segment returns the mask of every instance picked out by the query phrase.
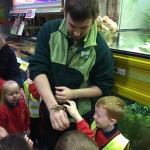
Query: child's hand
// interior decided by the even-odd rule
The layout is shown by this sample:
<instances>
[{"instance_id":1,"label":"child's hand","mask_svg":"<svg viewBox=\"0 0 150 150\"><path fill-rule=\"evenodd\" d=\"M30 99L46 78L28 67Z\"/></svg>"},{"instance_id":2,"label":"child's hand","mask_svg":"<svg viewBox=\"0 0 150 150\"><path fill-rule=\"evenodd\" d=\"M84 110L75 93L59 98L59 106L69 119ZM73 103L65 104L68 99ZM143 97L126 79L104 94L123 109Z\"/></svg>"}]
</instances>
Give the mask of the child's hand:
<instances>
[{"instance_id":1,"label":"child's hand","mask_svg":"<svg viewBox=\"0 0 150 150\"><path fill-rule=\"evenodd\" d=\"M7 131L2 127L0 125L0 139L8 135Z\"/></svg>"},{"instance_id":2,"label":"child's hand","mask_svg":"<svg viewBox=\"0 0 150 150\"><path fill-rule=\"evenodd\" d=\"M70 101L68 100L66 101L70 104L69 105L65 104L64 105L67 109L67 110L73 118L75 118L77 122L81 121L82 119L82 118L77 109L76 104L74 101Z\"/></svg>"},{"instance_id":3,"label":"child's hand","mask_svg":"<svg viewBox=\"0 0 150 150\"><path fill-rule=\"evenodd\" d=\"M32 80L28 78L26 81L28 84L29 85L33 83L33 81Z\"/></svg>"},{"instance_id":4,"label":"child's hand","mask_svg":"<svg viewBox=\"0 0 150 150\"><path fill-rule=\"evenodd\" d=\"M28 103L28 100L22 87L20 90L21 96L21 100L23 100L27 106Z\"/></svg>"},{"instance_id":5,"label":"child's hand","mask_svg":"<svg viewBox=\"0 0 150 150\"><path fill-rule=\"evenodd\" d=\"M26 133L28 137L30 134L30 130L27 130Z\"/></svg>"},{"instance_id":6,"label":"child's hand","mask_svg":"<svg viewBox=\"0 0 150 150\"><path fill-rule=\"evenodd\" d=\"M30 150L33 150L33 141L30 139L29 138L26 134L24 137L27 142L29 146Z\"/></svg>"}]
</instances>

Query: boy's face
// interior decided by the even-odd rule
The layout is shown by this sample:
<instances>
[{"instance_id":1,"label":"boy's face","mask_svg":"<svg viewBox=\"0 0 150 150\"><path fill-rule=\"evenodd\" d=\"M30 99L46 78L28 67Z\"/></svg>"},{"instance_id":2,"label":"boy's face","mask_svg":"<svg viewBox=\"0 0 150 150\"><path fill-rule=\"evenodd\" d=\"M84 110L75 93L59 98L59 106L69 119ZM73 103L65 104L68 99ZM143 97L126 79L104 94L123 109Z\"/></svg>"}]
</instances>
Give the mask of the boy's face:
<instances>
[{"instance_id":1,"label":"boy's face","mask_svg":"<svg viewBox=\"0 0 150 150\"><path fill-rule=\"evenodd\" d=\"M7 102L12 105L15 106L18 101L19 100L21 95L20 94L20 90L18 85L16 84L11 85L9 88L8 86L5 92L4 96Z\"/></svg>"},{"instance_id":2,"label":"boy's face","mask_svg":"<svg viewBox=\"0 0 150 150\"><path fill-rule=\"evenodd\" d=\"M74 41L78 42L82 41L85 36L86 38L86 36L89 32L93 24L93 20L92 18L90 19L86 19L86 20L81 22L73 21L70 15L68 14L67 13L66 21L67 25L67 29L71 37L72 37Z\"/></svg>"},{"instance_id":3,"label":"boy's face","mask_svg":"<svg viewBox=\"0 0 150 150\"><path fill-rule=\"evenodd\" d=\"M105 130L109 129L110 127L111 125L112 127L111 120L108 116L107 113L107 111L101 107L100 108L96 107L95 108L95 113L93 117L96 123L96 125L97 127L102 129Z\"/></svg>"}]
</instances>

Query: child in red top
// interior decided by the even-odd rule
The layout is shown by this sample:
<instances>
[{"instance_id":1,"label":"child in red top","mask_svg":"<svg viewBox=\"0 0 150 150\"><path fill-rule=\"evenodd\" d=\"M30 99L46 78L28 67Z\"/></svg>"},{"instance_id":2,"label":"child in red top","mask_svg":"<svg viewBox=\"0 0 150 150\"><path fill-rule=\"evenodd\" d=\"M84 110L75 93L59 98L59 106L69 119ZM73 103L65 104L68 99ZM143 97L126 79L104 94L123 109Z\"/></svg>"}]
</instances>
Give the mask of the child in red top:
<instances>
[{"instance_id":1,"label":"child in red top","mask_svg":"<svg viewBox=\"0 0 150 150\"><path fill-rule=\"evenodd\" d=\"M27 98L28 96L28 107L30 114L30 136L29 136L32 141L33 141L35 149L36 148L40 148L44 147L44 135L42 133L43 128L42 128L43 126L41 118L40 108L40 104L41 100L40 95L37 90L34 83L33 82L29 77L30 74L28 68L26 72L27 74L27 79L23 84L26 96Z\"/></svg>"},{"instance_id":2,"label":"child in red top","mask_svg":"<svg viewBox=\"0 0 150 150\"><path fill-rule=\"evenodd\" d=\"M5 81L2 86L2 98L3 102L0 106L0 126L4 127L8 133L16 133L25 134L29 135L30 131L29 128L30 122L30 118L28 109L25 103L21 100L20 99L21 96L20 91L19 85L14 81L8 80L10 81Z\"/></svg>"},{"instance_id":3,"label":"child in red top","mask_svg":"<svg viewBox=\"0 0 150 150\"><path fill-rule=\"evenodd\" d=\"M3 77L0 77L0 100L1 98L1 94L2 86L4 82L5 81L1 78Z\"/></svg>"},{"instance_id":4,"label":"child in red top","mask_svg":"<svg viewBox=\"0 0 150 150\"><path fill-rule=\"evenodd\" d=\"M64 105L67 109L72 117L76 119L77 130L78 130L86 134L91 138L94 139L100 149L107 150L107 149L116 150L121 150L128 149L128 146L129 140L126 139L120 132L117 126L117 124L118 120L122 118L124 115L124 103L120 98L113 96L106 96L101 98L97 101L97 102L95 106L95 113L93 117L94 119L94 121L92 125L93 130L91 129L90 128L86 121L82 118L77 109L76 104L74 101L69 101L67 102L71 105Z\"/></svg>"}]
</instances>

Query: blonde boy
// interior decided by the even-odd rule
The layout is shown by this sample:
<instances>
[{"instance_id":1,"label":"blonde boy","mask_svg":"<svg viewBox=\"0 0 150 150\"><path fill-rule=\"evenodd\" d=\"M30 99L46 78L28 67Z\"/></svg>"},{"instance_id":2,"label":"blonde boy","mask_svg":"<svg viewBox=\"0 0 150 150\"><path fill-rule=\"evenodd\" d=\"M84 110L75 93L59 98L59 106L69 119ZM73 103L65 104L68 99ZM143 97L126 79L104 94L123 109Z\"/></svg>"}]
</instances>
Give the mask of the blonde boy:
<instances>
[{"instance_id":1,"label":"blonde boy","mask_svg":"<svg viewBox=\"0 0 150 150\"><path fill-rule=\"evenodd\" d=\"M1 126L6 129L7 132L10 133L17 133L30 135L30 131L29 127L30 123L29 111L26 105L22 99L21 101L21 94L19 86L15 81L9 80L10 81L5 81L2 86L2 98L3 102L0 106L0 126Z\"/></svg>"}]
</instances>

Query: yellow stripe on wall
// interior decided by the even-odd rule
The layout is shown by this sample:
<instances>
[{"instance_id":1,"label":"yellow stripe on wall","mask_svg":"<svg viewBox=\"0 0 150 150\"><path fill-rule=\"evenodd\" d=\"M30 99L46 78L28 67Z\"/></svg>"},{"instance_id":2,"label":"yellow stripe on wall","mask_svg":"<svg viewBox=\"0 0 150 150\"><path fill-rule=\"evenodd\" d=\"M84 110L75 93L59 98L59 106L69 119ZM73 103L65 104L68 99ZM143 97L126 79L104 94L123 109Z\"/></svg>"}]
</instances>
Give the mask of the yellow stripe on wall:
<instances>
[{"instance_id":1,"label":"yellow stripe on wall","mask_svg":"<svg viewBox=\"0 0 150 150\"><path fill-rule=\"evenodd\" d=\"M124 70L123 74L120 74L120 73L116 71L115 74L115 85L113 89L113 90L115 93L123 96L138 102L142 104L150 106L150 60L148 59L147 59L136 57L120 54L114 54L115 66L115 68L123 69Z\"/></svg>"}]
</instances>

